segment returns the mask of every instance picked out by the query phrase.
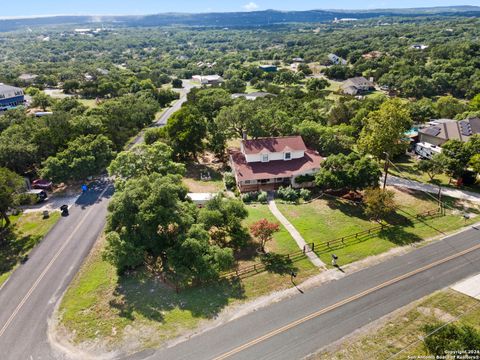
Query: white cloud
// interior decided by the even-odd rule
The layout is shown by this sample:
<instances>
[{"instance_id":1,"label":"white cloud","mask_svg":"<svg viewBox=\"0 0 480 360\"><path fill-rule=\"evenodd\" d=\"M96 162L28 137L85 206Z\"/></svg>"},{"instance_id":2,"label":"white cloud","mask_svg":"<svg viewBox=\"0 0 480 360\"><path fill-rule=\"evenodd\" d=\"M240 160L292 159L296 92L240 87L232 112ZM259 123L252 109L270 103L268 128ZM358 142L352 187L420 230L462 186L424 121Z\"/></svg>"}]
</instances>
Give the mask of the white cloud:
<instances>
[{"instance_id":1,"label":"white cloud","mask_svg":"<svg viewBox=\"0 0 480 360\"><path fill-rule=\"evenodd\" d=\"M260 7L254 2L250 2L243 6L244 9L248 11L253 11L258 9Z\"/></svg>"}]
</instances>

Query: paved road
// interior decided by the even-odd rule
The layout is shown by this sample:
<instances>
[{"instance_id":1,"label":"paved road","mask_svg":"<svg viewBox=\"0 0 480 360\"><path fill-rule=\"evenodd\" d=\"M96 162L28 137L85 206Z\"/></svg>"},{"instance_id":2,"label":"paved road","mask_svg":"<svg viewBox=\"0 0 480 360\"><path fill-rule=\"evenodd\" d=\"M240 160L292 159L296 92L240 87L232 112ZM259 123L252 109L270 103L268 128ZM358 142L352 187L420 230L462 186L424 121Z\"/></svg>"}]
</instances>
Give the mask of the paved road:
<instances>
[{"instance_id":1,"label":"paved road","mask_svg":"<svg viewBox=\"0 0 480 360\"><path fill-rule=\"evenodd\" d=\"M182 80L183 84L183 88L179 90L180 98L174 102L172 106L163 111L160 116L150 127L160 127L165 126L168 120L172 115L175 112L180 109L183 104L187 101L187 96L190 91L195 85L189 80ZM143 130L130 144L131 147L135 145L143 142Z\"/></svg>"},{"instance_id":2,"label":"paved road","mask_svg":"<svg viewBox=\"0 0 480 360\"><path fill-rule=\"evenodd\" d=\"M107 210L108 199L113 192L112 184L105 183L100 185L79 197L74 205L70 209L70 215L60 219L56 226L52 229L38 246L31 252L29 260L15 271L0 292L0 359L5 360L29 360L63 358L53 354L47 341L47 320L51 315L57 301L67 287L104 227Z\"/></svg>"},{"instance_id":3,"label":"paved road","mask_svg":"<svg viewBox=\"0 0 480 360\"><path fill-rule=\"evenodd\" d=\"M471 228L467 231L432 244L386 262L344 277L320 287L308 290L291 298L274 304L190 339L173 347L153 352L146 352L134 355L130 359L218 359L299 359L341 338L359 328L411 302L469 276L480 272L480 229ZM467 250L476 247L472 252Z\"/></svg>"},{"instance_id":4,"label":"paved road","mask_svg":"<svg viewBox=\"0 0 480 360\"><path fill-rule=\"evenodd\" d=\"M423 191L437 195L439 191L439 187L435 185L423 183L399 177L391 175L387 176L387 185L390 185ZM465 190L442 187L442 192L443 196L447 196L451 197L470 201L476 203L480 203L480 194L473 192Z\"/></svg>"},{"instance_id":5,"label":"paved road","mask_svg":"<svg viewBox=\"0 0 480 360\"><path fill-rule=\"evenodd\" d=\"M31 253L28 262L17 269L0 291L0 360L29 360L64 359L64 354L55 353L47 340L47 330L48 322L56 304L76 273L104 227L106 218L109 199L113 192L113 186L106 183L95 188L79 197L71 207L69 216L61 219ZM186 95L194 85L186 82L180 99L171 108L167 109L157 121L157 125L164 125L173 112L179 109L186 100ZM143 142L143 135L139 135L136 141Z\"/></svg>"}]
</instances>

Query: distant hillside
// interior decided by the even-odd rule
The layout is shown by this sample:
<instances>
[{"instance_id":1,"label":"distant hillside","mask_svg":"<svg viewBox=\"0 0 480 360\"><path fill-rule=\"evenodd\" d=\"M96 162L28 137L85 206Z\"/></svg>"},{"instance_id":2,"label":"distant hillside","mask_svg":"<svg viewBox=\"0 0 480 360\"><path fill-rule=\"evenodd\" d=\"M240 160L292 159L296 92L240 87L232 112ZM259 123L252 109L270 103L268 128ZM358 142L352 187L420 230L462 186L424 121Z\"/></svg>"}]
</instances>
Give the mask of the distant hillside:
<instances>
[{"instance_id":1,"label":"distant hillside","mask_svg":"<svg viewBox=\"0 0 480 360\"><path fill-rule=\"evenodd\" d=\"M19 19L10 19L0 20L0 31L8 31L28 27L75 24L80 25L95 23L114 23L125 26L159 26L172 25L195 26L234 27L264 26L273 24L323 22L344 17L363 19L382 17L391 17L406 16L410 17L433 16L480 16L480 6L453 6L451 7L442 7L399 9L353 10L321 10L299 11L280 11L272 10L249 12L211 13L192 14L180 13L170 13L140 16L61 16Z\"/></svg>"}]
</instances>

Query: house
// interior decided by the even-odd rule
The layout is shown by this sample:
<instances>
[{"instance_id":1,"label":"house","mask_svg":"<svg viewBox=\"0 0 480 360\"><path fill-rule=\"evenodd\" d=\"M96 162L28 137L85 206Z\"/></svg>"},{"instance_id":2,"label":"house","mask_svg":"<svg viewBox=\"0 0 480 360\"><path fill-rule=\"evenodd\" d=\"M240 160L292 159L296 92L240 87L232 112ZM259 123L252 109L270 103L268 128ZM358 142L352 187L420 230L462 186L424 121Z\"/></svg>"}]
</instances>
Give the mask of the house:
<instances>
[{"instance_id":1,"label":"house","mask_svg":"<svg viewBox=\"0 0 480 360\"><path fill-rule=\"evenodd\" d=\"M332 64L337 65L346 65L347 63L348 62L344 59L332 53L328 55L328 58Z\"/></svg>"},{"instance_id":2,"label":"house","mask_svg":"<svg viewBox=\"0 0 480 360\"><path fill-rule=\"evenodd\" d=\"M300 57L296 57L292 59L292 62L295 63L303 63L304 61L304 59Z\"/></svg>"},{"instance_id":3,"label":"house","mask_svg":"<svg viewBox=\"0 0 480 360\"><path fill-rule=\"evenodd\" d=\"M24 91L20 88L11 86L0 83L0 111L5 110L19 106L24 104Z\"/></svg>"},{"instance_id":4,"label":"house","mask_svg":"<svg viewBox=\"0 0 480 360\"><path fill-rule=\"evenodd\" d=\"M234 174L238 188L242 192L246 192L264 190L275 190L282 186L304 187L314 185L311 183L298 183L297 178L302 175L314 175L319 169L324 159L315 151L307 149L301 136L289 136L287 137L277 137L242 140L240 149L230 149L230 164Z\"/></svg>"},{"instance_id":5,"label":"house","mask_svg":"<svg viewBox=\"0 0 480 360\"><path fill-rule=\"evenodd\" d=\"M363 77L356 77L348 79L342 84L342 92L345 94L352 95L356 95L370 91L374 89L374 85L373 82Z\"/></svg>"},{"instance_id":6,"label":"house","mask_svg":"<svg viewBox=\"0 0 480 360\"><path fill-rule=\"evenodd\" d=\"M217 75L204 75L206 76L200 75L193 75L192 80L202 85L216 85L220 84L224 82L224 80L221 76Z\"/></svg>"},{"instance_id":7,"label":"house","mask_svg":"<svg viewBox=\"0 0 480 360\"><path fill-rule=\"evenodd\" d=\"M269 65L260 65L259 68L264 71L267 72L271 73L272 72L277 72L277 66L276 66L272 64L267 64Z\"/></svg>"},{"instance_id":8,"label":"house","mask_svg":"<svg viewBox=\"0 0 480 360\"><path fill-rule=\"evenodd\" d=\"M469 140L472 135L480 134L480 118L476 117L458 121L450 119L438 119L430 121L427 127L419 129L419 141L428 143L439 146L452 139L456 139L465 142Z\"/></svg>"},{"instance_id":9,"label":"house","mask_svg":"<svg viewBox=\"0 0 480 360\"><path fill-rule=\"evenodd\" d=\"M259 98L270 97L276 97L277 95L266 92L254 92L252 93L236 93L231 95L231 98L234 99L240 98L242 97L246 99L247 100L255 100Z\"/></svg>"}]
</instances>

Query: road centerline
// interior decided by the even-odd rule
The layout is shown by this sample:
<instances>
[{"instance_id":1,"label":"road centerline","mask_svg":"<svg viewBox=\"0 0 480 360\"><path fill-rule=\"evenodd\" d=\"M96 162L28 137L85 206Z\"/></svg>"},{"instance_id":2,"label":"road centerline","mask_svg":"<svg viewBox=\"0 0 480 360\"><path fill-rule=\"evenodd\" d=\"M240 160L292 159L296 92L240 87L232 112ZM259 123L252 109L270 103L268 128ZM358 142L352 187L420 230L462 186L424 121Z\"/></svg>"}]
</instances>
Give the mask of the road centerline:
<instances>
[{"instance_id":1,"label":"road centerline","mask_svg":"<svg viewBox=\"0 0 480 360\"><path fill-rule=\"evenodd\" d=\"M279 328L237 347L219 356L214 358L214 360L224 360L249 348L306 322L354 301L366 296L374 292L418 274L437 266L477 250L480 250L480 244L479 244L462 251L419 268L384 282L359 293L348 298L344 299L304 317L296 320Z\"/></svg>"}]
</instances>

